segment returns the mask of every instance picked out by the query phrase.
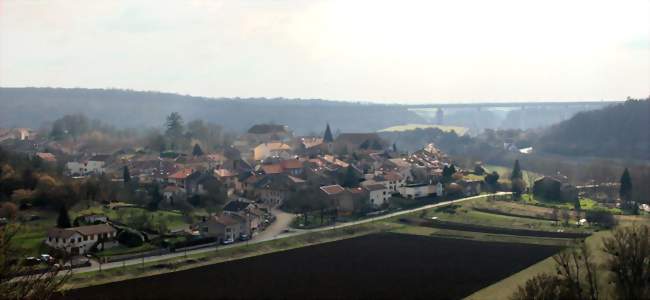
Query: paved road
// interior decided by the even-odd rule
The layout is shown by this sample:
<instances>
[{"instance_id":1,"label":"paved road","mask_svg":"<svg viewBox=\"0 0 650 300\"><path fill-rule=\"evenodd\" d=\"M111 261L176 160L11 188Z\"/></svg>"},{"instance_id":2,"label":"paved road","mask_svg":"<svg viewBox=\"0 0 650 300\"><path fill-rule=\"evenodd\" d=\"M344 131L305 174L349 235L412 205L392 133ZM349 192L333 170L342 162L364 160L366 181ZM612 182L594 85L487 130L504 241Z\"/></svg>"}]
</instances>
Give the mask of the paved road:
<instances>
[{"instance_id":1,"label":"paved road","mask_svg":"<svg viewBox=\"0 0 650 300\"><path fill-rule=\"evenodd\" d=\"M412 209L400 211L388 214L352 222L339 223L334 226L305 230L294 230L290 233L278 234L274 234L277 230L284 231L283 224L288 225L291 221L292 215L284 212L276 211L278 213L277 226L273 231L268 231L267 235L260 234L255 238L247 243L242 242L225 246L204 248L186 251L171 253L163 255L134 259L117 262L102 264L100 269L104 270L126 266L141 264L145 262L152 262L181 257L188 255L213 251L234 247L239 247L248 244L255 244L274 239L286 238L311 232L317 232L337 229L372 222L406 214L449 204L467 201L487 196L485 195L475 196L432 204ZM89 267L74 269L72 273L82 273L96 271L100 268L100 264L94 264ZM512 193L506 192L500 192L491 195L507 195ZM271 226L266 230L272 229Z\"/></svg>"}]
</instances>

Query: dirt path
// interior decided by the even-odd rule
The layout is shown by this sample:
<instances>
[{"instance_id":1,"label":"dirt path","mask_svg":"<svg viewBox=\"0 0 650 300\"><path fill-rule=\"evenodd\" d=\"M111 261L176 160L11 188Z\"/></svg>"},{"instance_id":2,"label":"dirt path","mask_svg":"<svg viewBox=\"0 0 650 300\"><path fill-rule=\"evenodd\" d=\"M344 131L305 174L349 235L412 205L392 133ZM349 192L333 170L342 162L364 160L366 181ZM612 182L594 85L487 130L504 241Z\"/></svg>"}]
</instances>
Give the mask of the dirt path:
<instances>
[{"instance_id":1,"label":"dirt path","mask_svg":"<svg viewBox=\"0 0 650 300\"><path fill-rule=\"evenodd\" d=\"M253 241L262 240L268 240L282 234L284 230L289 228L289 226L292 221L296 216L295 214L288 213L275 208L272 209L272 214L276 216L276 220L268 227L262 232L258 234L253 237Z\"/></svg>"}]
</instances>

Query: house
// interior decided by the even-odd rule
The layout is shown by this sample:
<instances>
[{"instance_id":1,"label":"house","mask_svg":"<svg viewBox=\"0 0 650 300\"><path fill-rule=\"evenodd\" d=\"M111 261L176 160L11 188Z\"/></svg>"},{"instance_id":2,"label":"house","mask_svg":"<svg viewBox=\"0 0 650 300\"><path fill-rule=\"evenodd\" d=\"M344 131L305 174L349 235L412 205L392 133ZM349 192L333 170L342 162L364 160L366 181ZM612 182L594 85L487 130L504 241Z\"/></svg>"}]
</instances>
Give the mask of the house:
<instances>
[{"instance_id":1,"label":"house","mask_svg":"<svg viewBox=\"0 0 650 300\"><path fill-rule=\"evenodd\" d=\"M391 194L384 184L372 184L364 187L368 192L370 205L376 208L388 203L391 196Z\"/></svg>"},{"instance_id":2,"label":"house","mask_svg":"<svg viewBox=\"0 0 650 300\"><path fill-rule=\"evenodd\" d=\"M304 180L282 173L283 174L268 174L263 176L254 183L254 194L259 202L263 202L270 206L279 206L290 197L292 193L302 188L305 184Z\"/></svg>"},{"instance_id":3,"label":"house","mask_svg":"<svg viewBox=\"0 0 650 300\"><path fill-rule=\"evenodd\" d=\"M336 208L338 216L348 216L358 211L361 207L362 199L368 197L366 194L368 192L363 188L351 188L347 189L337 184L319 187L321 191L330 205Z\"/></svg>"},{"instance_id":4,"label":"house","mask_svg":"<svg viewBox=\"0 0 650 300\"><path fill-rule=\"evenodd\" d=\"M204 220L196 225L202 237L212 237L216 238L218 242L225 240L236 240L243 234L250 235L250 228L245 219L235 214L223 213L219 215L213 215L204 219Z\"/></svg>"},{"instance_id":5,"label":"house","mask_svg":"<svg viewBox=\"0 0 650 300\"><path fill-rule=\"evenodd\" d=\"M102 249L117 245L116 237L117 231L113 227L108 224L100 224L96 225L92 225L75 227L62 229L60 228L52 228L47 232L47 236L44 243L53 248L61 250L73 255L83 255L96 245L100 245Z\"/></svg>"},{"instance_id":6,"label":"house","mask_svg":"<svg viewBox=\"0 0 650 300\"><path fill-rule=\"evenodd\" d=\"M424 197L433 196L431 195L439 196L443 195L443 187L441 183L434 184L424 183L420 183L418 184L406 184L398 189L401 196L408 199L412 199Z\"/></svg>"},{"instance_id":7,"label":"house","mask_svg":"<svg viewBox=\"0 0 650 300\"><path fill-rule=\"evenodd\" d=\"M253 151L253 158L257 161L262 160L273 157L277 157L287 159L291 157L291 148L288 144L281 142L264 142L255 147Z\"/></svg>"},{"instance_id":8,"label":"house","mask_svg":"<svg viewBox=\"0 0 650 300\"><path fill-rule=\"evenodd\" d=\"M561 197L561 191L562 183L560 179L550 176L543 176L535 180L533 186L533 193L535 197L543 198L549 200L559 200Z\"/></svg>"},{"instance_id":9,"label":"house","mask_svg":"<svg viewBox=\"0 0 650 300\"><path fill-rule=\"evenodd\" d=\"M177 186L178 187L185 190L186 186L187 178L192 174L194 173L194 169L190 168L184 168L180 170L168 176L167 176L166 180L168 184Z\"/></svg>"},{"instance_id":10,"label":"house","mask_svg":"<svg viewBox=\"0 0 650 300\"><path fill-rule=\"evenodd\" d=\"M83 176L91 174L95 174L99 175L105 173L105 168L106 162L110 159L110 155L96 155L85 161L81 162L72 161L67 163L66 166L69 174L73 176Z\"/></svg>"},{"instance_id":11,"label":"house","mask_svg":"<svg viewBox=\"0 0 650 300\"><path fill-rule=\"evenodd\" d=\"M258 205L252 201L244 198L240 198L233 200L229 201L223 208L223 214L234 214L240 217L245 219L248 223L248 227L253 231L259 228L268 213L261 209L260 209Z\"/></svg>"},{"instance_id":12,"label":"house","mask_svg":"<svg viewBox=\"0 0 650 300\"><path fill-rule=\"evenodd\" d=\"M283 160L279 163L282 167L283 172L284 172L292 176L301 176L303 172L304 167L304 163L301 161L297 159L289 159L287 160Z\"/></svg>"},{"instance_id":13,"label":"house","mask_svg":"<svg viewBox=\"0 0 650 300\"><path fill-rule=\"evenodd\" d=\"M363 182L362 181L362 185L376 184L380 184L384 185L387 190L391 193L398 193L398 188L402 187L406 184L406 180L399 173L394 171L389 172L376 172L373 176L371 173L371 178Z\"/></svg>"}]
</instances>

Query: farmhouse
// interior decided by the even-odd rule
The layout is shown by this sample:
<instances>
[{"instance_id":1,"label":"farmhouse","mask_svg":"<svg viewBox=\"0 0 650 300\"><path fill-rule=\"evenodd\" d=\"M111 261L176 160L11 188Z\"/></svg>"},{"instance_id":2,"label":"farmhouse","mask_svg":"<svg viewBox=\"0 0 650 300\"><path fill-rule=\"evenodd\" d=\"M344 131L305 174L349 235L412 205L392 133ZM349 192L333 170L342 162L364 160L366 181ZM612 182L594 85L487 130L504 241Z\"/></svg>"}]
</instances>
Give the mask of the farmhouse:
<instances>
[{"instance_id":1,"label":"farmhouse","mask_svg":"<svg viewBox=\"0 0 650 300\"><path fill-rule=\"evenodd\" d=\"M115 240L117 231L111 226L107 224L97 224L99 225L94 225L75 227L63 229L57 228L53 228L48 231L45 243L52 248L59 249L74 255L79 255L87 253L90 249L96 245L101 245L102 249L106 247L114 246L118 243Z\"/></svg>"}]
</instances>

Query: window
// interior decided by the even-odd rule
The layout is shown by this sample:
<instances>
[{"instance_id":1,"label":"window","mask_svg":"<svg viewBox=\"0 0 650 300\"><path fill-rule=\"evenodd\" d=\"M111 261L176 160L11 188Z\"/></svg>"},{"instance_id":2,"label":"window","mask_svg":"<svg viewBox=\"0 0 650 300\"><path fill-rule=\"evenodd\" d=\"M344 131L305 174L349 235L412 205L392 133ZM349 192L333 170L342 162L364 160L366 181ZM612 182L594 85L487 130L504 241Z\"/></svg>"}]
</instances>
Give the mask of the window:
<instances>
[{"instance_id":1,"label":"window","mask_svg":"<svg viewBox=\"0 0 650 300\"><path fill-rule=\"evenodd\" d=\"M84 236L83 239L85 241L89 240L88 239L88 236Z\"/></svg>"},{"instance_id":2,"label":"window","mask_svg":"<svg viewBox=\"0 0 650 300\"><path fill-rule=\"evenodd\" d=\"M77 242L81 242L81 238L80 236L77 240Z\"/></svg>"}]
</instances>

